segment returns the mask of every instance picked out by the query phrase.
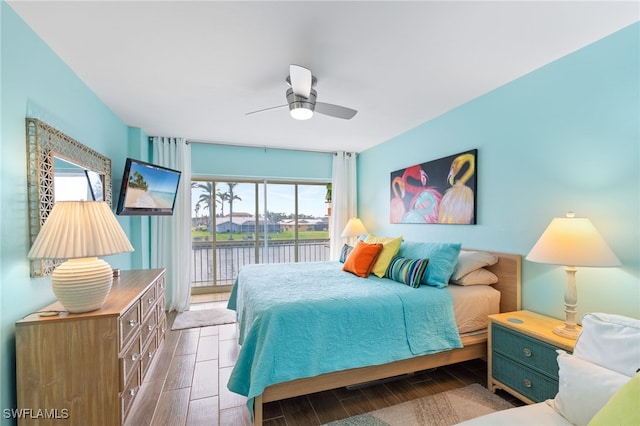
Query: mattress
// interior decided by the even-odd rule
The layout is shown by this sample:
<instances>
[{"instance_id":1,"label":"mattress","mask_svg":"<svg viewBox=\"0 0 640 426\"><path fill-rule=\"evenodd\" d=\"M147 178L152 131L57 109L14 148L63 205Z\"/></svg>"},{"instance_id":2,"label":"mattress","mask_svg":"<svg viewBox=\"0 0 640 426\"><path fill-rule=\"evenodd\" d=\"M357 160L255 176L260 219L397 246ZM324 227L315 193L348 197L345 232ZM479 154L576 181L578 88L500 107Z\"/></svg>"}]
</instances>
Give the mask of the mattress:
<instances>
[{"instance_id":1,"label":"mattress","mask_svg":"<svg viewBox=\"0 0 640 426\"><path fill-rule=\"evenodd\" d=\"M500 312L500 292L491 286L485 285L462 286L451 284L446 287L453 299L454 315L458 331L462 335L485 331L488 325L488 315L495 314Z\"/></svg>"}]
</instances>

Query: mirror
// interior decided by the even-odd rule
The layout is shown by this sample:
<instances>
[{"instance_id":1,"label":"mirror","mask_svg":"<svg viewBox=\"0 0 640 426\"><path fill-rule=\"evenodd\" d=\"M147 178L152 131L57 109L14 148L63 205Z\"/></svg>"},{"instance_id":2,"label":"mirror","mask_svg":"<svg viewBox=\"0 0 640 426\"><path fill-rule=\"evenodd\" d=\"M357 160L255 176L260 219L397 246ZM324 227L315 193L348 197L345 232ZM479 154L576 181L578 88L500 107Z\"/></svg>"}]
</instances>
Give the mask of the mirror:
<instances>
[{"instance_id":1,"label":"mirror","mask_svg":"<svg viewBox=\"0 0 640 426\"><path fill-rule=\"evenodd\" d=\"M104 176L97 172L90 170L59 157L54 152L54 197L55 201L104 201L103 191L104 183Z\"/></svg>"},{"instance_id":2,"label":"mirror","mask_svg":"<svg viewBox=\"0 0 640 426\"><path fill-rule=\"evenodd\" d=\"M102 199L112 206L111 160L43 122L33 118L26 118L26 137L28 149L27 167L28 201L30 240L32 244L46 220L57 198L78 200L83 198L89 200ZM49 275L61 261L47 260L32 260L30 277L40 277ZM67 194L67 182L75 181L78 187L72 195ZM78 178L83 176L82 181Z\"/></svg>"}]
</instances>

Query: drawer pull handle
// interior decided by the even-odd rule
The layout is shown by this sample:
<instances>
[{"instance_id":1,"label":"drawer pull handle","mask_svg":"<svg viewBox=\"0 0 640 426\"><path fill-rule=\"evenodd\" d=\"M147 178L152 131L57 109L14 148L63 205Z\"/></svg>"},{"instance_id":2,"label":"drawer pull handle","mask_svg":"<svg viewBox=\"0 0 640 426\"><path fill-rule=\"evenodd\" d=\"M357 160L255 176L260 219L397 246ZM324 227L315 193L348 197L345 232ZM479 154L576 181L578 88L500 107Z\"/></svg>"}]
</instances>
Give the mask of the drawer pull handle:
<instances>
[{"instance_id":1,"label":"drawer pull handle","mask_svg":"<svg viewBox=\"0 0 640 426\"><path fill-rule=\"evenodd\" d=\"M134 319L133 319L129 321L129 325L132 327L134 327L137 323L138 322Z\"/></svg>"},{"instance_id":2,"label":"drawer pull handle","mask_svg":"<svg viewBox=\"0 0 640 426\"><path fill-rule=\"evenodd\" d=\"M147 329L148 329L149 332L152 331L153 327L152 325L148 325Z\"/></svg>"},{"instance_id":3,"label":"drawer pull handle","mask_svg":"<svg viewBox=\"0 0 640 426\"><path fill-rule=\"evenodd\" d=\"M524 379L523 383L525 387L530 388L532 387L532 382L530 380L526 379Z\"/></svg>"},{"instance_id":4,"label":"drawer pull handle","mask_svg":"<svg viewBox=\"0 0 640 426\"><path fill-rule=\"evenodd\" d=\"M526 357L531 357L532 353L531 349L527 348L525 348L524 347L523 352Z\"/></svg>"},{"instance_id":5,"label":"drawer pull handle","mask_svg":"<svg viewBox=\"0 0 640 426\"><path fill-rule=\"evenodd\" d=\"M135 353L131 355L131 360L135 362L138 359L139 355Z\"/></svg>"},{"instance_id":6,"label":"drawer pull handle","mask_svg":"<svg viewBox=\"0 0 640 426\"><path fill-rule=\"evenodd\" d=\"M136 390L134 389L130 389L129 391L129 395L133 397L134 395L135 397Z\"/></svg>"},{"instance_id":7,"label":"drawer pull handle","mask_svg":"<svg viewBox=\"0 0 640 426\"><path fill-rule=\"evenodd\" d=\"M148 303L150 306L153 302L153 298L149 297L151 298L148 298Z\"/></svg>"}]
</instances>

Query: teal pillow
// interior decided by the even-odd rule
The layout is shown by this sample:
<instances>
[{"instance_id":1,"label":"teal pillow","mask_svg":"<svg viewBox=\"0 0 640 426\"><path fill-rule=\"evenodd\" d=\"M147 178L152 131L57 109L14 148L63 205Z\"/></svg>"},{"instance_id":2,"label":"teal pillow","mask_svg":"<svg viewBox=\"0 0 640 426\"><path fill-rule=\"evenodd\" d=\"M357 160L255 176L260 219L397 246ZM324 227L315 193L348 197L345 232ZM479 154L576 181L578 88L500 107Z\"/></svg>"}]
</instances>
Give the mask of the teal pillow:
<instances>
[{"instance_id":1,"label":"teal pillow","mask_svg":"<svg viewBox=\"0 0 640 426\"><path fill-rule=\"evenodd\" d=\"M345 263L346 259L353 249L353 246L351 246L345 243L342 248L341 251L339 260L341 263Z\"/></svg>"},{"instance_id":2,"label":"teal pillow","mask_svg":"<svg viewBox=\"0 0 640 426\"><path fill-rule=\"evenodd\" d=\"M461 243L436 243L414 242L403 242L397 254L398 256L413 259L428 258L429 260L425 275L421 283L439 288L446 287L457 263L458 258L461 248Z\"/></svg>"},{"instance_id":3,"label":"teal pillow","mask_svg":"<svg viewBox=\"0 0 640 426\"><path fill-rule=\"evenodd\" d=\"M415 288L419 287L422 281L428 266L429 259L411 259L398 256L394 256L391 260L385 274L386 277L398 282L403 283Z\"/></svg>"}]
</instances>

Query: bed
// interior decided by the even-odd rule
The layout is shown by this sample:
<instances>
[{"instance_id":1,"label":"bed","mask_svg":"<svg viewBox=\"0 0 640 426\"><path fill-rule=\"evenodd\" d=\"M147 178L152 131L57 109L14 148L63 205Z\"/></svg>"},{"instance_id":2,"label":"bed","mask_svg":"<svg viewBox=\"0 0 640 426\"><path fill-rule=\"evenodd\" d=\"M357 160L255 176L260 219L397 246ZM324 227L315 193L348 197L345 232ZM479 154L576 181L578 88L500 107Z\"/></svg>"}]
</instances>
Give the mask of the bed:
<instances>
[{"instance_id":1,"label":"bed","mask_svg":"<svg viewBox=\"0 0 640 426\"><path fill-rule=\"evenodd\" d=\"M452 305L458 297L449 290L425 285L415 288L372 275L364 279L343 271L340 262L316 262L312 263L252 265L241 270L232 292L228 307L237 311L240 351L228 384L230 390L248 397L248 405L256 425L262 424L262 404L269 402L307 394L396 376L487 356L487 334L485 328L462 334L458 314ZM499 292L499 312L520 310L520 292L521 260L520 255L484 251L497 257L497 263L485 267L499 279L491 288ZM429 309L423 309L427 303L434 303Z\"/></svg>"}]
</instances>

